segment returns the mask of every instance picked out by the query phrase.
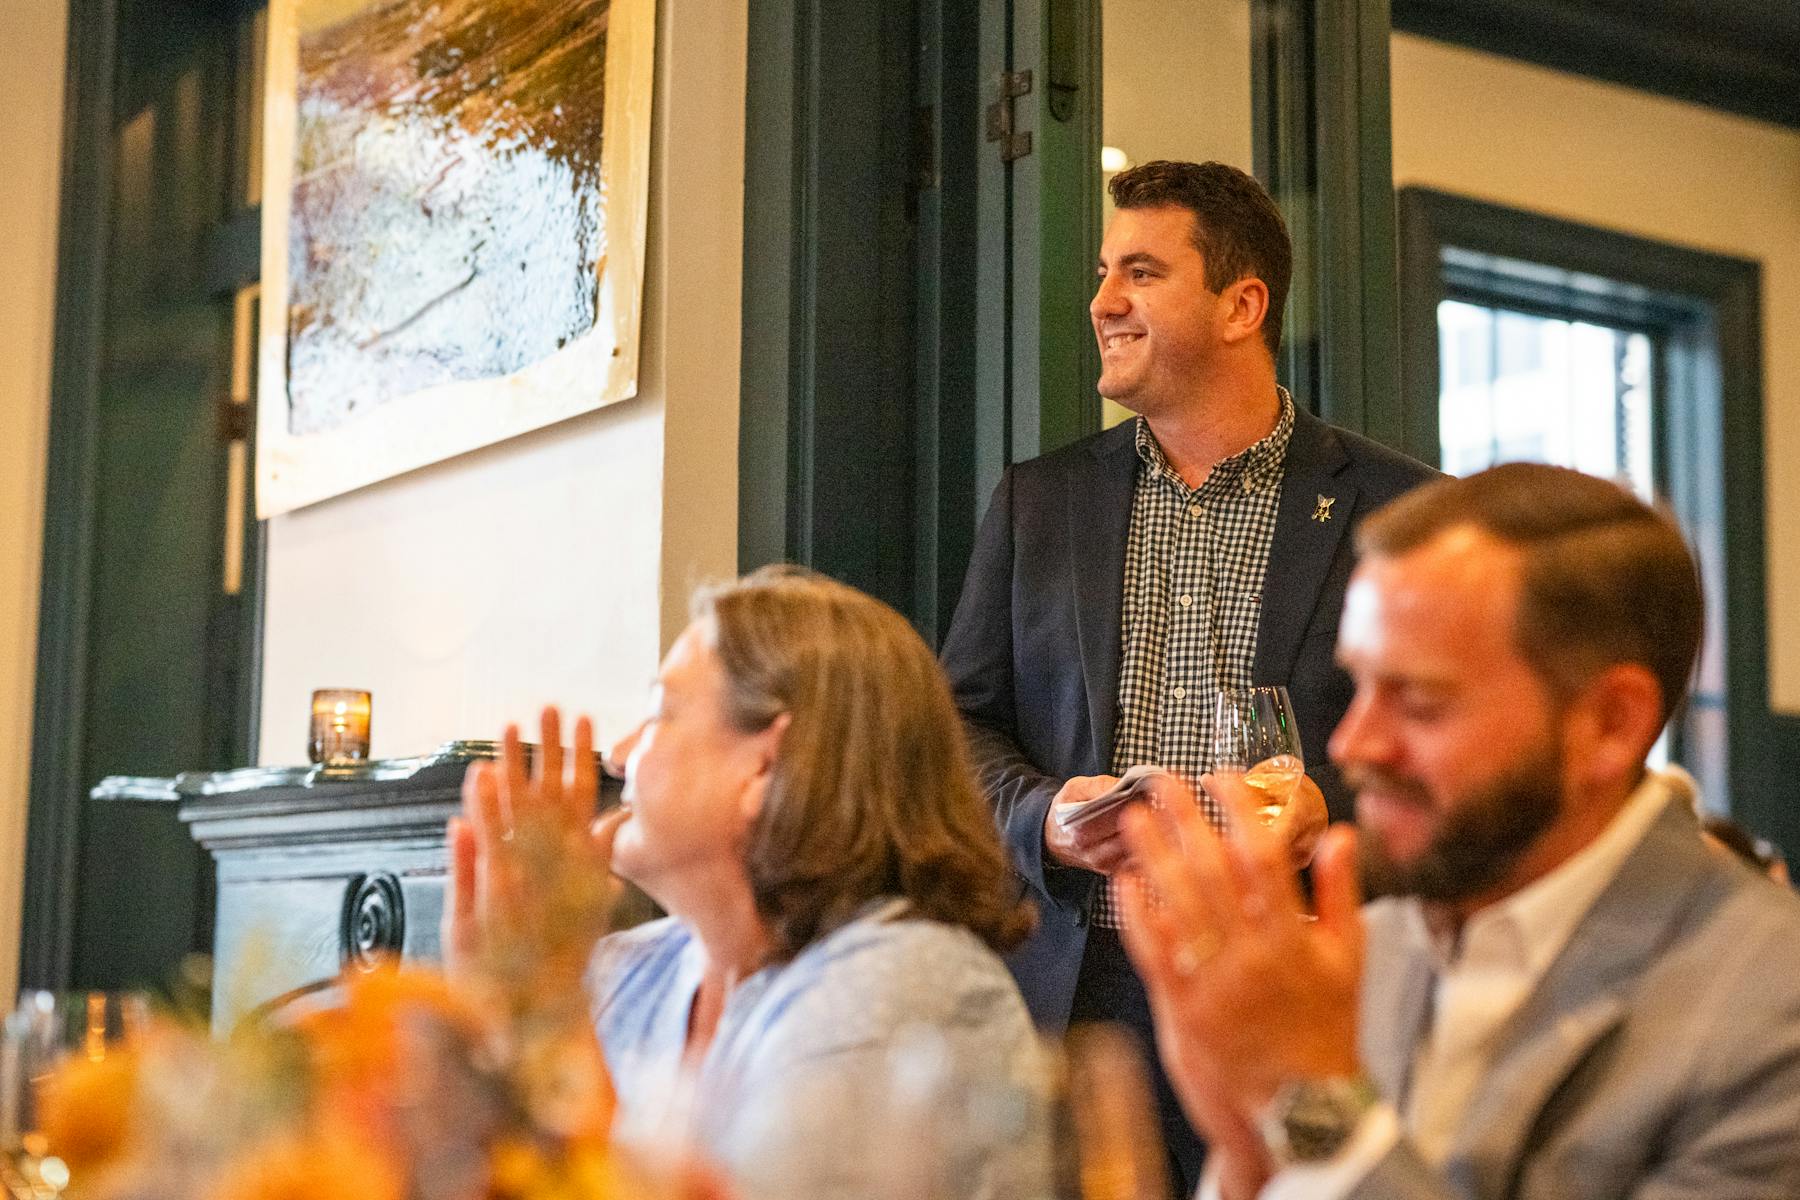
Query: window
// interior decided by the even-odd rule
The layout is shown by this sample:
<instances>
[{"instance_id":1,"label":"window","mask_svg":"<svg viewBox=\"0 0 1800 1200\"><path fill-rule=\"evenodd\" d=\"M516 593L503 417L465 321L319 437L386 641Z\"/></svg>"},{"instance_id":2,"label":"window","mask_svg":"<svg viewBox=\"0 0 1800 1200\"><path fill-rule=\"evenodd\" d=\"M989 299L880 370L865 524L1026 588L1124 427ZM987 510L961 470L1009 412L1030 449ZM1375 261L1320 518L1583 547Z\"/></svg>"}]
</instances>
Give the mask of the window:
<instances>
[{"instance_id":1,"label":"window","mask_svg":"<svg viewBox=\"0 0 1800 1200\"><path fill-rule=\"evenodd\" d=\"M1468 475L1504 462L1537 462L1567 467L1624 483L1647 502L1657 502L1656 473L1652 458L1651 338L1646 334L1591 322L1561 319L1449 299L1438 303L1440 466L1451 475ZM1670 738L1666 733L1652 750L1649 760L1658 767L1668 764ZM1712 748L1689 747L1691 751L1710 758Z\"/></svg>"},{"instance_id":2,"label":"window","mask_svg":"<svg viewBox=\"0 0 1800 1200\"><path fill-rule=\"evenodd\" d=\"M1585 321L1564 320L1455 300L1438 304L1440 465L1450 474L1465 475L1505 461L1549 462L1628 483L1640 496L1654 501L1656 475L1652 459L1652 341L1647 334Z\"/></svg>"},{"instance_id":3,"label":"window","mask_svg":"<svg viewBox=\"0 0 1800 1200\"><path fill-rule=\"evenodd\" d=\"M1418 188L1399 191L1401 247L1402 417L1405 450L1462 475L1505 460L1548 461L1627 482L1637 493L1669 505L1697 553L1708 613L1700 664L1688 705L1659 747L1696 774L1708 803L1784 844L1796 844L1800 823L1765 761L1764 747L1789 734L1784 719L1769 711L1763 521L1760 272L1757 264Z\"/></svg>"}]
</instances>

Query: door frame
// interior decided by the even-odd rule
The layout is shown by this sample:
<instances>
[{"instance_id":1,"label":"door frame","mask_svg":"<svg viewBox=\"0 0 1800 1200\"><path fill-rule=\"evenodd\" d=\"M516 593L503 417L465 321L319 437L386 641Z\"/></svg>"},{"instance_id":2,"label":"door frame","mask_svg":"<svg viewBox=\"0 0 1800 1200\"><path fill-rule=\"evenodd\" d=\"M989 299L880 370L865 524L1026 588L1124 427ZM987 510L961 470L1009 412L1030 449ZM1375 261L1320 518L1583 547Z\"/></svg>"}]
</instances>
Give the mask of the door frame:
<instances>
[{"instance_id":1,"label":"door frame","mask_svg":"<svg viewBox=\"0 0 1800 1200\"><path fill-rule=\"evenodd\" d=\"M19 978L21 986L64 990L73 982L83 884L81 868L88 790L96 784L88 758L96 731L89 726L98 519L103 488L117 484L101 478L100 461L113 245L118 103L122 103L119 0L69 0L51 395L31 753L21 904ZM243 568L236 627L223 631L215 609L214 636L230 633L230 645L214 642L228 657L191 664L196 672L235 672L240 692L230 712L197 714L212 742L235 743L244 761L187 764L196 769L247 765L257 743L267 527L251 518L244 523ZM203 286L222 296L257 277L257 218L241 212L212 229ZM224 0L208 10L220 23L235 20L261 7L260 0Z\"/></svg>"},{"instance_id":2,"label":"door frame","mask_svg":"<svg viewBox=\"0 0 1800 1200\"><path fill-rule=\"evenodd\" d=\"M20 935L19 980L22 987L65 988L73 955L86 699L88 687L86 631L91 598L93 522L100 369L111 220L103 198L111 192L116 11L112 0L70 0L69 9L51 394L35 688Z\"/></svg>"}]
</instances>

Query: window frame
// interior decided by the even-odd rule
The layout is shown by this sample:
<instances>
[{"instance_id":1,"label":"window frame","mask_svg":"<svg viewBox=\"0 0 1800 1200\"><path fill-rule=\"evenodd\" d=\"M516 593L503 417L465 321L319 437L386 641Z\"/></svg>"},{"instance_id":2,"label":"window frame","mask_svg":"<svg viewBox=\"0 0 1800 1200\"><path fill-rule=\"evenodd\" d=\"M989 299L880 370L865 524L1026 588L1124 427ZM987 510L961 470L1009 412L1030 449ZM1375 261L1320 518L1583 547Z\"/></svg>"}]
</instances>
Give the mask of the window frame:
<instances>
[{"instance_id":1,"label":"window frame","mask_svg":"<svg viewBox=\"0 0 1800 1200\"><path fill-rule=\"evenodd\" d=\"M1784 764L1800 763L1800 717L1775 713L1769 702L1760 265L1752 260L1712 253L1421 187L1399 188L1401 385L1397 400L1406 451L1427 462L1439 462L1438 402L1439 386L1438 303L1452 299L1647 332L1655 345L1652 387L1657 488L1695 539L1720 661L1702 664L1694 719L1719 698L1724 702L1724 795L1708 799L1791 851L1800 850L1800 810L1785 802Z\"/></svg>"}]
</instances>

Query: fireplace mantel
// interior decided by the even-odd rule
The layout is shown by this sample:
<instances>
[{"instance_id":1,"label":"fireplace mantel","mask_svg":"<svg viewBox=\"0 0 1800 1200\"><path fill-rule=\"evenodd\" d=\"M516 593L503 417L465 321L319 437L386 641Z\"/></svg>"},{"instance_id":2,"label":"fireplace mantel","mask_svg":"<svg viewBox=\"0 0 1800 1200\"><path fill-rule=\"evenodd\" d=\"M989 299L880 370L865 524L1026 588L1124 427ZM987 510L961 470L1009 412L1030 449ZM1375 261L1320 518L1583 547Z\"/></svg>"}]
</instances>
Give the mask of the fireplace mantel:
<instances>
[{"instance_id":1,"label":"fireplace mantel","mask_svg":"<svg viewBox=\"0 0 1800 1200\"><path fill-rule=\"evenodd\" d=\"M454 742L427 756L333 766L262 768L180 776L169 785L180 799L179 817L217 865L217 903L214 936L214 1028L228 1029L247 1013L329 987L343 969L360 969L387 955L427 961L439 958L439 929L446 879L445 822L459 810L461 783L470 763L496 755L495 742ZM603 776L601 807L617 802L620 784Z\"/></svg>"}]
</instances>

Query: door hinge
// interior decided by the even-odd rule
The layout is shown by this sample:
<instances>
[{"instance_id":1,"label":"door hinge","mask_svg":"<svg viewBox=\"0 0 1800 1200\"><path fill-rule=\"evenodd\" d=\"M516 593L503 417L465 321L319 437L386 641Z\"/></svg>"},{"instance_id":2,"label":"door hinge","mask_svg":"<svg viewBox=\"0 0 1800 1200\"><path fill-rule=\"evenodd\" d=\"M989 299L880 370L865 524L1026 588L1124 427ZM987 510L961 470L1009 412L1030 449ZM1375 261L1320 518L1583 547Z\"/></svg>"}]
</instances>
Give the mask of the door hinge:
<instances>
[{"instance_id":1,"label":"door hinge","mask_svg":"<svg viewBox=\"0 0 1800 1200\"><path fill-rule=\"evenodd\" d=\"M251 413L249 404L234 401L228 397L220 397L216 403L216 421L217 435L222 442L248 441L251 430Z\"/></svg>"},{"instance_id":2,"label":"door hinge","mask_svg":"<svg viewBox=\"0 0 1800 1200\"><path fill-rule=\"evenodd\" d=\"M999 143L1000 157L1003 162L1010 163L1032 153L1032 135L1030 131L1017 132L1014 102L1017 98L1030 94L1032 89L1032 71L1025 70L1016 72L1005 72L1000 76L999 98L986 108L986 141Z\"/></svg>"}]
</instances>

